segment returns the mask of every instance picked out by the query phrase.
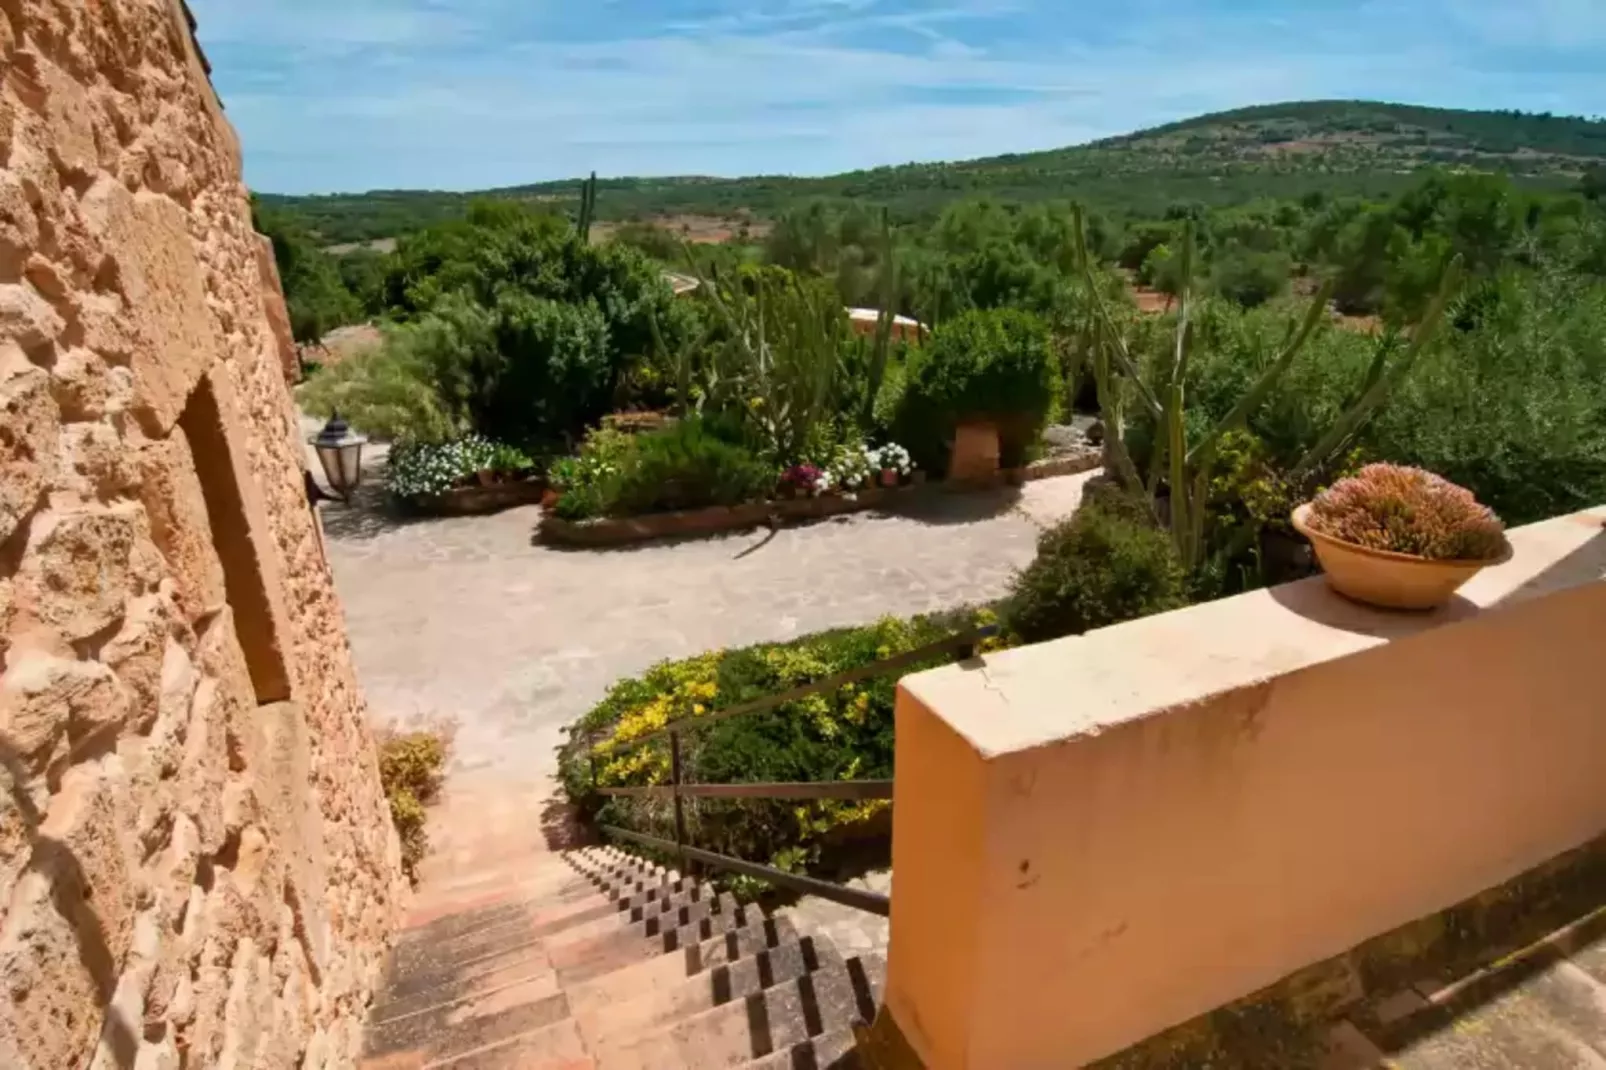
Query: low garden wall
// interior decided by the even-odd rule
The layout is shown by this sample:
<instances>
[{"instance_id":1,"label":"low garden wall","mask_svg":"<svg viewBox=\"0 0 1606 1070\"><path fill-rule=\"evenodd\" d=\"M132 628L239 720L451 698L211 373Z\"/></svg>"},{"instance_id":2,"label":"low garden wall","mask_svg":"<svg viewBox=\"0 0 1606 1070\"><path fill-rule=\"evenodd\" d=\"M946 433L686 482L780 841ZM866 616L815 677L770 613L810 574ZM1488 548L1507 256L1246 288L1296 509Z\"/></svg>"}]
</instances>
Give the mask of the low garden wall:
<instances>
[{"instance_id":1,"label":"low garden wall","mask_svg":"<svg viewBox=\"0 0 1606 1070\"><path fill-rule=\"evenodd\" d=\"M1602 717L1598 660L1606 619L1606 508L1511 531L1515 558L1474 578L1450 607L1427 615L1376 612L1337 597L1320 577L905 678L898 693L892 937L886 1005L891 1019L928 1067L1083 1066L1532 870L1606 833L1606 717Z\"/></svg>"},{"instance_id":2,"label":"low garden wall","mask_svg":"<svg viewBox=\"0 0 1606 1070\"><path fill-rule=\"evenodd\" d=\"M1095 453L1036 462L1024 468L997 471L991 478L934 484L919 483L896 488L869 487L850 496L835 495L751 503L631 517L570 521L548 512L541 519L538 538L550 544L584 547L627 545L662 538L715 534L749 529L775 520L804 522L884 507L918 494L972 491L1086 472L1101 466L1102 458Z\"/></svg>"}]
</instances>

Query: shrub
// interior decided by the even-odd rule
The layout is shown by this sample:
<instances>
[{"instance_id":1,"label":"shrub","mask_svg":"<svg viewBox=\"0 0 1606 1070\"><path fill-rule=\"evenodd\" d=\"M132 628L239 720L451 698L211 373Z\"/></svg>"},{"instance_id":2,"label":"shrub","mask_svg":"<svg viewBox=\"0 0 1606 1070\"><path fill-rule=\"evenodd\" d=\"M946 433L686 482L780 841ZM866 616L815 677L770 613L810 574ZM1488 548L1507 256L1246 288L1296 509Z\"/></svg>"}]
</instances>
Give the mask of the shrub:
<instances>
[{"instance_id":1,"label":"shrub","mask_svg":"<svg viewBox=\"0 0 1606 1070\"><path fill-rule=\"evenodd\" d=\"M1343 479L1314 499L1311 511L1312 528L1345 542L1373 549L1415 555L1434 560L1487 560L1500 556L1506 545L1503 526L1492 511L1478 503L1469 491L1420 468L1373 463L1353 477Z\"/></svg>"},{"instance_id":2,"label":"shrub","mask_svg":"<svg viewBox=\"0 0 1606 1070\"><path fill-rule=\"evenodd\" d=\"M1293 265L1287 254L1279 252L1257 252L1245 249L1233 249L1219 257L1210 270L1210 286L1216 293L1247 308L1257 307L1288 291ZM1437 281L1436 273L1431 280Z\"/></svg>"},{"instance_id":3,"label":"shrub","mask_svg":"<svg viewBox=\"0 0 1606 1070\"><path fill-rule=\"evenodd\" d=\"M701 418L687 418L666 429L637 437L618 472L610 478L603 493L611 512L628 515L737 504L766 498L776 486L778 471L745 448L717 437Z\"/></svg>"},{"instance_id":4,"label":"shrub","mask_svg":"<svg viewBox=\"0 0 1606 1070\"><path fill-rule=\"evenodd\" d=\"M928 345L912 352L906 374L907 381L897 423L897 440L907 443L917 465L935 471L945 469L955 427L964 419L988 419L999 425L1003 464L1018 466L1043 429L1062 384L1048 326L1037 316L1011 309L968 312L938 329Z\"/></svg>"},{"instance_id":5,"label":"shrub","mask_svg":"<svg viewBox=\"0 0 1606 1070\"><path fill-rule=\"evenodd\" d=\"M576 455L560 459L551 466L548 474L549 484L560 493L554 510L562 518L572 520L585 519L604 515L612 505L611 486L629 457L634 443L633 435L606 426L590 432Z\"/></svg>"},{"instance_id":6,"label":"shrub","mask_svg":"<svg viewBox=\"0 0 1606 1070\"><path fill-rule=\"evenodd\" d=\"M309 414L325 419L337 411L352 425L373 437L388 440L442 441L463 431L466 422L445 402L436 387L430 367L392 332L384 345L309 372L308 381L296 391L298 403Z\"/></svg>"},{"instance_id":7,"label":"shrub","mask_svg":"<svg viewBox=\"0 0 1606 1070\"><path fill-rule=\"evenodd\" d=\"M393 823L400 839L404 869L410 879L416 880L418 864L427 852L428 844L425 806L437 799L450 749L450 733L442 730L427 730L404 734L381 733L378 744L381 783L390 805Z\"/></svg>"},{"instance_id":8,"label":"shrub","mask_svg":"<svg viewBox=\"0 0 1606 1070\"><path fill-rule=\"evenodd\" d=\"M1145 518L1142 503L1105 501L1102 497L1084 505L1074 516L1041 534L1036 559L1017 576L1002 614L1011 633L1028 642L1041 642L1179 608L1186 604L1187 578L1167 534Z\"/></svg>"}]
</instances>

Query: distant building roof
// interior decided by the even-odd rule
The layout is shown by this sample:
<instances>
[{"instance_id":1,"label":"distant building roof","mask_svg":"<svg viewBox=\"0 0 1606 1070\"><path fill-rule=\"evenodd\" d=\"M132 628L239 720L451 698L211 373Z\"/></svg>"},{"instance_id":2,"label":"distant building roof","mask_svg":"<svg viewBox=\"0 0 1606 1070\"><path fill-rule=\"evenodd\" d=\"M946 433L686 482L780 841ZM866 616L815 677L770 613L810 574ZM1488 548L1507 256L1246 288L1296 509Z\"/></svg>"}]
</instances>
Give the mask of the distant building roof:
<instances>
[{"instance_id":1,"label":"distant building roof","mask_svg":"<svg viewBox=\"0 0 1606 1070\"><path fill-rule=\"evenodd\" d=\"M881 315L880 310L863 308L848 308L848 315L856 323L873 323L878 322ZM927 329L915 319L899 315L894 315L893 320L895 327L908 329L913 328L921 330Z\"/></svg>"}]
</instances>

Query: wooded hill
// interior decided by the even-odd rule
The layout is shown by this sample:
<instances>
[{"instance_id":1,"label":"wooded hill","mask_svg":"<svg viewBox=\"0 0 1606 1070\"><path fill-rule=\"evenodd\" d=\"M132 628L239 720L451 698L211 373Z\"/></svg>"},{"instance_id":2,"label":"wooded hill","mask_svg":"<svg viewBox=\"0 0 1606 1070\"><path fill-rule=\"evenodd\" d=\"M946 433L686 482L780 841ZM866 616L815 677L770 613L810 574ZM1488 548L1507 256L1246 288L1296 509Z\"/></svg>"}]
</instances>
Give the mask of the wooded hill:
<instances>
[{"instance_id":1,"label":"wooded hill","mask_svg":"<svg viewBox=\"0 0 1606 1070\"><path fill-rule=\"evenodd\" d=\"M701 177L616 178L602 180L597 215L602 221L684 215L763 219L809 199L857 198L887 205L900 222L926 218L955 200L985 196L1018 203L1075 198L1107 211L1158 214L1177 201L1219 206L1316 192L1380 197L1407 187L1423 169L1461 168L1506 173L1525 185L1570 188L1593 168L1606 168L1606 121L1502 111L1464 111L1358 101L1323 101L1267 105L1214 114L1081 146L953 163L908 164L817 178L762 176L733 179ZM579 195L577 179L470 193L392 191L301 197L260 194L263 204L291 212L330 244L391 237L462 215L473 198L489 196L546 202L562 209Z\"/></svg>"}]
</instances>

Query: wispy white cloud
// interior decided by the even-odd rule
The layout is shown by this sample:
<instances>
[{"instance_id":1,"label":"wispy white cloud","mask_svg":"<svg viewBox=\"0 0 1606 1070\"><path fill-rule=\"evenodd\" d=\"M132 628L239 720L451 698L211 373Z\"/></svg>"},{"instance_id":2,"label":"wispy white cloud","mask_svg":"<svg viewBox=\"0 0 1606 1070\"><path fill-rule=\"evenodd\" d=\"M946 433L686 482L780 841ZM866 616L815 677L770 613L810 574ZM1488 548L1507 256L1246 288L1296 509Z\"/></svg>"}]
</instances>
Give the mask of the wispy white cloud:
<instances>
[{"instance_id":1,"label":"wispy white cloud","mask_svg":"<svg viewBox=\"0 0 1606 1070\"><path fill-rule=\"evenodd\" d=\"M583 7L550 0L343 0L336 16L312 0L193 0L222 94L246 144L249 180L259 188L289 191L404 187L483 188L585 173L823 173L863 166L1045 148L1116 134L1214 109L1288 99L1356 97L1578 113L1606 112L1606 12L1592 0L1531 0L1524 6L1538 22L1507 47L1500 44L1507 0L1314 0L1296 7L1271 0L1177 3L1173 0L1081 0L1072 16L1058 0L604 0Z\"/></svg>"}]
</instances>

